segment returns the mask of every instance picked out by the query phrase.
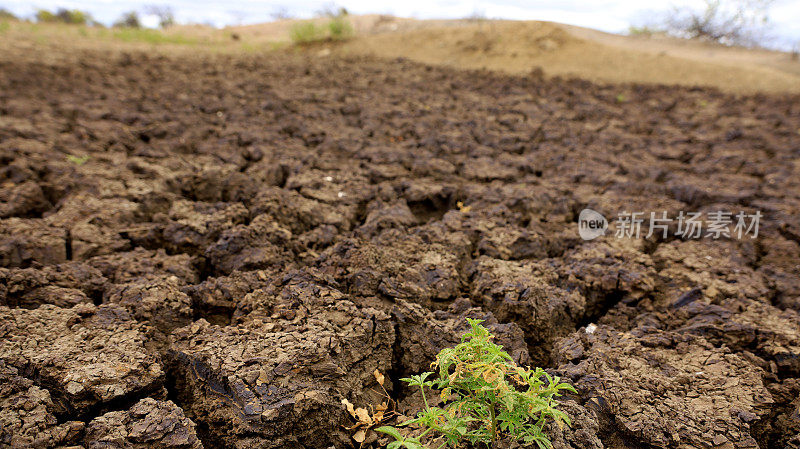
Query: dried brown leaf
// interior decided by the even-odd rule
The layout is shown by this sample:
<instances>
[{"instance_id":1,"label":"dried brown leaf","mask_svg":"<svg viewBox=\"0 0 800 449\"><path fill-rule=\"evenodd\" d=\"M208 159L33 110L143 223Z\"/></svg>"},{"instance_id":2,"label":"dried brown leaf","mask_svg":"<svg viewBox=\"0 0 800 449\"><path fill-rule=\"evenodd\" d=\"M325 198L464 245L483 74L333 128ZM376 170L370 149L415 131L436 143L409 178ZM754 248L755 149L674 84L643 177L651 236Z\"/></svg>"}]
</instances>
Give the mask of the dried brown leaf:
<instances>
[{"instance_id":1,"label":"dried brown leaf","mask_svg":"<svg viewBox=\"0 0 800 449\"><path fill-rule=\"evenodd\" d=\"M373 422L370 416L368 411L364 408L356 408L354 412L356 417L360 422L365 424L370 426Z\"/></svg>"},{"instance_id":2,"label":"dried brown leaf","mask_svg":"<svg viewBox=\"0 0 800 449\"><path fill-rule=\"evenodd\" d=\"M374 373L373 374L379 384L382 386L384 385L385 377L379 370L375 369Z\"/></svg>"},{"instance_id":3,"label":"dried brown leaf","mask_svg":"<svg viewBox=\"0 0 800 449\"><path fill-rule=\"evenodd\" d=\"M354 409L354 405L351 403L345 398L346 399L342 399L341 403L345 406L347 410L354 418L358 418L356 414Z\"/></svg>"}]
</instances>

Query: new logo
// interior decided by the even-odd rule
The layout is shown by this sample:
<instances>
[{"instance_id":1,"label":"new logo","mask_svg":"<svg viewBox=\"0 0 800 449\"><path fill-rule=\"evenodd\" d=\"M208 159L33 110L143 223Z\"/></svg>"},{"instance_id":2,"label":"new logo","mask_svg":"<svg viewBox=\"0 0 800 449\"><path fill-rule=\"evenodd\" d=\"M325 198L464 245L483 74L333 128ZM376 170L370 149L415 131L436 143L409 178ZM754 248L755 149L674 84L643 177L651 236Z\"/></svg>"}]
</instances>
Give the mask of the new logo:
<instances>
[{"instance_id":1,"label":"new logo","mask_svg":"<svg viewBox=\"0 0 800 449\"><path fill-rule=\"evenodd\" d=\"M579 215L578 222L578 228L580 237L585 240L592 240L605 234L608 228L608 222L604 216L598 212L588 208L582 210Z\"/></svg>"}]
</instances>

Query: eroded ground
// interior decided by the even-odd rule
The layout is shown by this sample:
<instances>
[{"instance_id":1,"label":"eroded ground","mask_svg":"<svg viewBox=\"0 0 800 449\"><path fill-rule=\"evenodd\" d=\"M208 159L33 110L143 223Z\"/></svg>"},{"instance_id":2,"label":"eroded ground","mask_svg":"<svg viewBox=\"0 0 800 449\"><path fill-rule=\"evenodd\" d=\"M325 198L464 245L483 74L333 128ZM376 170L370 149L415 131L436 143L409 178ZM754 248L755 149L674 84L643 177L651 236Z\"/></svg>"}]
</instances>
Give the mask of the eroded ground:
<instances>
[{"instance_id":1,"label":"eroded ground","mask_svg":"<svg viewBox=\"0 0 800 449\"><path fill-rule=\"evenodd\" d=\"M352 423L340 400L363 406L380 402L374 370L395 379L426 369L439 349L456 343L468 317L482 317L517 361L542 365L572 382L580 392L562 406L574 418L573 430L549 429L557 448L798 448L800 442L800 97L735 97L708 90L669 87L599 86L585 82L431 68L401 60L310 58L294 55L154 55L96 52L66 54L6 52L0 62L0 447L320 448L349 446L353 440L341 427ZM620 211L762 211L759 238L714 240L578 238L576 216L587 205L612 217ZM387 385L401 412L412 412L417 400L398 383Z\"/></svg>"}]
</instances>

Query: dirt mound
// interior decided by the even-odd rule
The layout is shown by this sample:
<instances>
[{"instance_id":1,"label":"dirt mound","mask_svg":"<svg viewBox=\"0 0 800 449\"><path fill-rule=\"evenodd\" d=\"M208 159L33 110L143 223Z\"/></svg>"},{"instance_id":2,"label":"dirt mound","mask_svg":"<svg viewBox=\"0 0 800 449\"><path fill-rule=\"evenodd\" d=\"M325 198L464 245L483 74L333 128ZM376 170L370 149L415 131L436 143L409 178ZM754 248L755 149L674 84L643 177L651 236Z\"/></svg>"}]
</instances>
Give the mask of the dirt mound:
<instances>
[{"instance_id":1,"label":"dirt mound","mask_svg":"<svg viewBox=\"0 0 800 449\"><path fill-rule=\"evenodd\" d=\"M625 82L671 84L687 86L709 86L736 93L775 92L800 92L800 62L789 53L719 45L705 42L671 38L659 35L645 36L623 36L580 27L548 22L475 19L447 20L416 20L383 15L349 16L356 33L355 38L328 48L333 52L346 55L371 55L390 58L404 57L425 63L465 69L486 69L521 75L540 69L549 76L575 77L609 83ZM258 42L289 42L289 31L297 21L285 20L276 22L232 28L243 40ZM313 47L312 52L320 52L320 47ZM321 25L325 19L317 19Z\"/></svg>"},{"instance_id":2,"label":"dirt mound","mask_svg":"<svg viewBox=\"0 0 800 449\"><path fill-rule=\"evenodd\" d=\"M546 22L479 21L475 23L457 22L451 26L437 26L433 24L415 29L367 35L342 44L338 51L344 54L367 54L386 57L404 57L430 64L437 64L464 69L488 69L523 75L540 68L549 76L577 77L596 81L617 83L621 82L658 83L691 86L711 86L734 92L797 92L800 84L800 62L792 62L788 54L758 50L732 49L706 44L664 39L654 41L613 35Z\"/></svg>"},{"instance_id":3,"label":"dirt mound","mask_svg":"<svg viewBox=\"0 0 800 449\"><path fill-rule=\"evenodd\" d=\"M586 81L451 70L397 59L307 57L303 54L231 55L79 51L72 53L0 53L0 379L0 446L5 447L268 447L348 447L354 442L342 426L352 424L341 400L365 407L383 400L375 369L392 379L384 385L402 413L413 413L420 399L396 380L427 368L438 350L456 343L468 317L482 319L518 362L539 364L573 382L579 391L562 405L574 422L572 429L547 428L558 448L794 447L800 434L797 397L800 392L800 183L800 97L729 96L713 90L631 85L599 86ZM761 211L759 238L710 240L668 237L581 240L575 220L586 206L611 218L621 211ZM555 28L544 26L521 41L529 54L546 55L583 44ZM457 45L461 54L501 52L507 42L477 28ZM370 433L366 445L379 446L378 436Z\"/></svg>"}]
</instances>

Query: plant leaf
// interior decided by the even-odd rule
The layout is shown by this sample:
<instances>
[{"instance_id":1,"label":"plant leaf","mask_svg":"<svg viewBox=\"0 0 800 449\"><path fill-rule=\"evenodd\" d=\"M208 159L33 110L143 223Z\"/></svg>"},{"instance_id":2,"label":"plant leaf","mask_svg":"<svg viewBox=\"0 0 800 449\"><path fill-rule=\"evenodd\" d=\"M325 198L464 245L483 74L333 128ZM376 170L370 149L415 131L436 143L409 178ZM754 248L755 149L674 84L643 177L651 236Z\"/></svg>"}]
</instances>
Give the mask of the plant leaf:
<instances>
[{"instance_id":1,"label":"plant leaf","mask_svg":"<svg viewBox=\"0 0 800 449\"><path fill-rule=\"evenodd\" d=\"M355 415L359 421L365 424L370 425L371 425L373 421L372 420L368 411L364 408L356 408L354 412Z\"/></svg>"},{"instance_id":2,"label":"plant leaf","mask_svg":"<svg viewBox=\"0 0 800 449\"><path fill-rule=\"evenodd\" d=\"M377 382L382 386L384 385L385 377L379 370L375 369L374 373L373 374Z\"/></svg>"},{"instance_id":3,"label":"plant leaf","mask_svg":"<svg viewBox=\"0 0 800 449\"><path fill-rule=\"evenodd\" d=\"M346 399L342 399L341 403L345 406L348 412L355 418L357 418L357 416L354 409L354 405L351 403L345 398Z\"/></svg>"},{"instance_id":4,"label":"plant leaf","mask_svg":"<svg viewBox=\"0 0 800 449\"><path fill-rule=\"evenodd\" d=\"M403 440L403 437L399 431L399 430L391 426L383 426L375 429L378 432L384 433L389 435L393 437L397 440Z\"/></svg>"}]
</instances>

